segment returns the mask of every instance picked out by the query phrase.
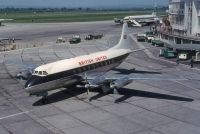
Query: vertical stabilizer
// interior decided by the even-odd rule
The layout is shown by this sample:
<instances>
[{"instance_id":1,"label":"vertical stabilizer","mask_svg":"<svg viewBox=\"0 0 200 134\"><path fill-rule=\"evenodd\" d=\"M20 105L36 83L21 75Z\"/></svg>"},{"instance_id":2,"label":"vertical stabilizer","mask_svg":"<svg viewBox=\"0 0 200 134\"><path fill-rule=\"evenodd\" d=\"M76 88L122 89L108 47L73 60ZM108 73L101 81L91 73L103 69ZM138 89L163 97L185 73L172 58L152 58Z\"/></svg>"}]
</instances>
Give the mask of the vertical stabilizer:
<instances>
[{"instance_id":1,"label":"vertical stabilizer","mask_svg":"<svg viewBox=\"0 0 200 134\"><path fill-rule=\"evenodd\" d=\"M153 16L157 16L157 0L154 0L154 10L152 14Z\"/></svg>"},{"instance_id":2,"label":"vertical stabilizer","mask_svg":"<svg viewBox=\"0 0 200 134\"><path fill-rule=\"evenodd\" d=\"M157 12L153 11L152 14L153 16L157 16Z\"/></svg>"},{"instance_id":3,"label":"vertical stabilizer","mask_svg":"<svg viewBox=\"0 0 200 134\"><path fill-rule=\"evenodd\" d=\"M131 44L132 40L128 32L128 26L127 22L124 22L123 26L120 40L118 44L111 49L131 49L132 47L132 42Z\"/></svg>"}]
</instances>

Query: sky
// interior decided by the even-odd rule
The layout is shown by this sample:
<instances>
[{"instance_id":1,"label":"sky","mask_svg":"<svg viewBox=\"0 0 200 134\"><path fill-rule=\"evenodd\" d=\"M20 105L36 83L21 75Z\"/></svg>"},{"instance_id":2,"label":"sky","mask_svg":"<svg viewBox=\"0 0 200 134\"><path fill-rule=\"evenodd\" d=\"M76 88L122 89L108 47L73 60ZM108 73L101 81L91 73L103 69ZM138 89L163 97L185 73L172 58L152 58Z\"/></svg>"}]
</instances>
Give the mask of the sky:
<instances>
[{"instance_id":1,"label":"sky","mask_svg":"<svg viewBox=\"0 0 200 134\"><path fill-rule=\"evenodd\" d=\"M122 8L127 7L152 7L154 6L154 2L155 0L0 0L0 7L81 7L85 8L87 7L91 8L106 7ZM157 5L163 6L167 6L169 0L156 0L157 1Z\"/></svg>"}]
</instances>

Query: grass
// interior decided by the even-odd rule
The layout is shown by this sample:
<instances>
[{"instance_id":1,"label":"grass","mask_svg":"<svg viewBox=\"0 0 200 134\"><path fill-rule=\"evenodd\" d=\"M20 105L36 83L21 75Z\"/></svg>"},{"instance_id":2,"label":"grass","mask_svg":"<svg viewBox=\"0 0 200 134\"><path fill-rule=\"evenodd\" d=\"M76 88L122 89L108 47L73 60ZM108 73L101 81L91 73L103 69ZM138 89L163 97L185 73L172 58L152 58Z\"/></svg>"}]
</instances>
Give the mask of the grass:
<instances>
[{"instance_id":1,"label":"grass","mask_svg":"<svg viewBox=\"0 0 200 134\"><path fill-rule=\"evenodd\" d=\"M36 23L55 22L81 22L92 21L96 21L113 20L113 18L122 18L126 16L133 15L151 14L152 11L92 11L88 12L86 11L80 12L82 11L70 11L60 12L56 11L58 12L41 12L37 13L29 12L10 12L6 13L6 14L1 12L0 14L0 18L10 18L15 20L9 22L14 23ZM159 12L159 14L163 15L165 13L163 12Z\"/></svg>"}]
</instances>

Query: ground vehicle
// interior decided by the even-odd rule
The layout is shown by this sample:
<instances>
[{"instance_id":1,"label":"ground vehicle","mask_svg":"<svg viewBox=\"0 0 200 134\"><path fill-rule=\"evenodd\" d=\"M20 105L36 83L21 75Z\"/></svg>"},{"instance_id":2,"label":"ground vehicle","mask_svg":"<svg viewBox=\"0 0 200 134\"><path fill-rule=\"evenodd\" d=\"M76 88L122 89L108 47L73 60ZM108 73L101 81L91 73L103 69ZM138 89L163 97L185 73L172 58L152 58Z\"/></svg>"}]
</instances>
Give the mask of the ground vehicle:
<instances>
[{"instance_id":1,"label":"ground vehicle","mask_svg":"<svg viewBox=\"0 0 200 134\"><path fill-rule=\"evenodd\" d=\"M101 39L103 36L103 34L96 34L98 35L93 35L93 38L96 39Z\"/></svg>"},{"instance_id":2,"label":"ground vehicle","mask_svg":"<svg viewBox=\"0 0 200 134\"><path fill-rule=\"evenodd\" d=\"M153 46L162 47L164 46L164 43L159 40L152 40L152 44Z\"/></svg>"},{"instance_id":3,"label":"ground vehicle","mask_svg":"<svg viewBox=\"0 0 200 134\"><path fill-rule=\"evenodd\" d=\"M118 18L114 18L114 22L117 24L123 24L123 19Z\"/></svg>"},{"instance_id":4,"label":"ground vehicle","mask_svg":"<svg viewBox=\"0 0 200 134\"><path fill-rule=\"evenodd\" d=\"M97 35L93 34L90 34L86 36L85 39L86 40L99 39L101 39L103 36L103 34L95 34Z\"/></svg>"},{"instance_id":5,"label":"ground vehicle","mask_svg":"<svg viewBox=\"0 0 200 134\"><path fill-rule=\"evenodd\" d=\"M174 51L168 48L164 49L160 49L160 55L158 56L162 56L166 58L176 58L177 56L177 52Z\"/></svg>"},{"instance_id":6,"label":"ground vehicle","mask_svg":"<svg viewBox=\"0 0 200 134\"><path fill-rule=\"evenodd\" d=\"M76 36L72 36L74 37L69 40L70 44L76 44L81 42L81 39L79 35L74 35Z\"/></svg>"},{"instance_id":7,"label":"ground vehicle","mask_svg":"<svg viewBox=\"0 0 200 134\"><path fill-rule=\"evenodd\" d=\"M94 35L90 34L86 36L85 39L86 40L92 40L93 38L93 36Z\"/></svg>"},{"instance_id":8,"label":"ground vehicle","mask_svg":"<svg viewBox=\"0 0 200 134\"><path fill-rule=\"evenodd\" d=\"M148 31L144 33L148 36L152 36L155 35L154 32L155 31Z\"/></svg>"},{"instance_id":9,"label":"ground vehicle","mask_svg":"<svg viewBox=\"0 0 200 134\"><path fill-rule=\"evenodd\" d=\"M145 42L146 40L146 34L137 34L137 41L140 42Z\"/></svg>"},{"instance_id":10,"label":"ground vehicle","mask_svg":"<svg viewBox=\"0 0 200 134\"><path fill-rule=\"evenodd\" d=\"M200 62L200 52L197 52L195 56L191 57L193 58L195 62Z\"/></svg>"},{"instance_id":11,"label":"ground vehicle","mask_svg":"<svg viewBox=\"0 0 200 134\"><path fill-rule=\"evenodd\" d=\"M149 35L148 37L147 35L147 42L151 43L154 39L155 40L154 36L153 35Z\"/></svg>"},{"instance_id":12,"label":"ground vehicle","mask_svg":"<svg viewBox=\"0 0 200 134\"><path fill-rule=\"evenodd\" d=\"M186 60L190 58L189 57L187 53L180 53L178 56L178 58L182 60Z\"/></svg>"},{"instance_id":13,"label":"ground vehicle","mask_svg":"<svg viewBox=\"0 0 200 134\"><path fill-rule=\"evenodd\" d=\"M58 37L56 41L56 43L65 43L67 41L62 37Z\"/></svg>"}]
</instances>

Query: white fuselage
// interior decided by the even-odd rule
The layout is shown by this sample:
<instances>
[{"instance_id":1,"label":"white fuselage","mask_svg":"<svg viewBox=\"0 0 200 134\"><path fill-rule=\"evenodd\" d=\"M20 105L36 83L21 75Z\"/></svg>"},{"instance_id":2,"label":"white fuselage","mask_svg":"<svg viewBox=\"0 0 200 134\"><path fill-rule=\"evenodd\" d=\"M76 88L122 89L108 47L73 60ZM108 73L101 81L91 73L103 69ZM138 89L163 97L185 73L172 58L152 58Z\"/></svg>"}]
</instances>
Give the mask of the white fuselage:
<instances>
[{"instance_id":1,"label":"white fuselage","mask_svg":"<svg viewBox=\"0 0 200 134\"><path fill-rule=\"evenodd\" d=\"M37 67L31 77L27 82L25 86L26 91L30 93L31 94L36 94L38 93L47 91L58 88L70 86L76 84L81 81L82 77L80 76L86 73L90 73L96 71L101 71L106 72L113 68L117 66L128 56L131 51L128 49L108 49L110 50L95 53L87 55L79 56L74 58L62 60L44 65Z\"/></svg>"},{"instance_id":2,"label":"white fuselage","mask_svg":"<svg viewBox=\"0 0 200 134\"><path fill-rule=\"evenodd\" d=\"M96 71L106 72L113 68L117 66L133 51L130 49L132 45L132 40L128 34L128 25L129 24L125 23L123 25L121 37L119 43L117 44L113 47L105 51L95 53L87 55L80 56L73 58L58 61L40 66L35 69L34 72L28 81L26 82L25 87L26 91L31 94L36 95L47 92L47 91L63 87L68 87L74 85L80 84L81 81L84 81L84 77L83 79L84 74Z\"/></svg>"},{"instance_id":3,"label":"white fuselage","mask_svg":"<svg viewBox=\"0 0 200 134\"><path fill-rule=\"evenodd\" d=\"M150 15L143 15L131 16L127 16L123 19L126 21L129 21L134 23L138 23L138 25L142 24L141 25L144 23L151 23L156 22L160 19L154 14Z\"/></svg>"},{"instance_id":4,"label":"white fuselage","mask_svg":"<svg viewBox=\"0 0 200 134\"><path fill-rule=\"evenodd\" d=\"M138 15L136 16L127 16L123 19L125 20L134 19L150 19L157 18L157 16L155 15Z\"/></svg>"}]
</instances>

